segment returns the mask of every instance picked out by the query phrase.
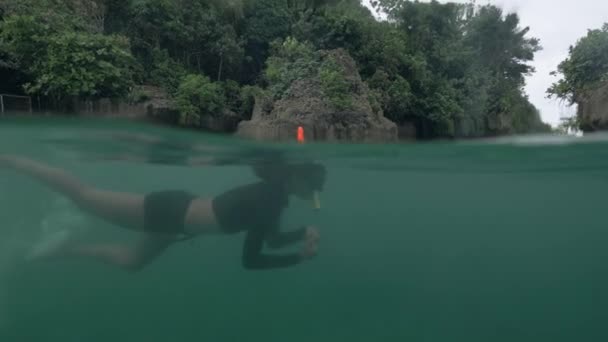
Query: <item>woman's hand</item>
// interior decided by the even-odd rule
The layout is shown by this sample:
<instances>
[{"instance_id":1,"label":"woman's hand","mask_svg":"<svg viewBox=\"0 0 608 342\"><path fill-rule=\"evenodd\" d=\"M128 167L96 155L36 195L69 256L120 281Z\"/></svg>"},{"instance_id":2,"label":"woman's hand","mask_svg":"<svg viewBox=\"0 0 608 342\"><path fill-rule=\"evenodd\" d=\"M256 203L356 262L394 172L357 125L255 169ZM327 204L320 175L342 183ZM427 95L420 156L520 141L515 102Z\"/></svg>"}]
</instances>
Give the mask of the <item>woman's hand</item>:
<instances>
[{"instance_id":1,"label":"woman's hand","mask_svg":"<svg viewBox=\"0 0 608 342\"><path fill-rule=\"evenodd\" d=\"M303 259L309 259L313 257L317 254L318 247L318 243L320 239L320 236L317 229L314 227L310 226L306 228L305 241L304 245L300 253L300 254Z\"/></svg>"},{"instance_id":2,"label":"woman's hand","mask_svg":"<svg viewBox=\"0 0 608 342\"><path fill-rule=\"evenodd\" d=\"M11 160L15 158L9 155L4 154L0 154L0 167L5 167L9 166Z\"/></svg>"},{"instance_id":3,"label":"woman's hand","mask_svg":"<svg viewBox=\"0 0 608 342\"><path fill-rule=\"evenodd\" d=\"M306 228L305 239L308 243L308 241L318 243L318 242L320 239L320 235L317 228L313 226L309 226L307 227Z\"/></svg>"},{"instance_id":4,"label":"woman's hand","mask_svg":"<svg viewBox=\"0 0 608 342\"><path fill-rule=\"evenodd\" d=\"M17 156L8 154L0 154L0 167L5 167L10 168L8 167L13 167L17 164L20 159Z\"/></svg>"}]
</instances>

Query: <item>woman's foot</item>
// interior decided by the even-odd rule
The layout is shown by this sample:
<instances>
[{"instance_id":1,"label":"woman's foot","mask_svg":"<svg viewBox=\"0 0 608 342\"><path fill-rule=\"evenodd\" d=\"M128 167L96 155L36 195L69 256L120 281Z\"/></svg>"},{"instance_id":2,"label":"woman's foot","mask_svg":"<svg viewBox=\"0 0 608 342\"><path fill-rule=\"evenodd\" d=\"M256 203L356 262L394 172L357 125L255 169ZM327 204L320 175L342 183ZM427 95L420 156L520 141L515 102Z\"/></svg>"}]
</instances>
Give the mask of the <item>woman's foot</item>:
<instances>
[{"instance_id":1,"label":"woman's foot","mask_svg":"<svg viewBox=\"0 0 608 342\"><path fill-rule=\"evenodd\" d=\"M47 236L41 241L32 247L26 256L26 260L30 261L46 259L49 259L60 256L65 253L73 238L69 230L66 229L52 233Z\"/></svg>"},{"instance_id":2,"label":"woman's foot","mask_svg":"<svg viewBox=\"0 0 608 342\"><path fill-rule=\"evenodd\" d=\"M300 253L301 259L310 259L316 256L318 249L318 245L320 238L318 231L315 227L307 227L306 230L304 245Z\"/></svg>"},{"instance_id":3,"label":"woman's foot","mask_svg":"<svg viewBox=\"0 0 608 342\"><path fill-rule=\"evenodd\" d=\"M9 156L8 155L0 154L0 167L5 166L6 166L7 163L8 165L8 160Z\"/></svg>"},{"instance_id":4,"label":"woman's foot","mask_svg":"<svg viewBox=\"0 0 608 342\"><path fill-rule=\"evenodd\" d=\"M17 157L13 155L5 154L0 154L0 167L8 167L12 165L17 159Z\"/></svg>"}]
</instances>

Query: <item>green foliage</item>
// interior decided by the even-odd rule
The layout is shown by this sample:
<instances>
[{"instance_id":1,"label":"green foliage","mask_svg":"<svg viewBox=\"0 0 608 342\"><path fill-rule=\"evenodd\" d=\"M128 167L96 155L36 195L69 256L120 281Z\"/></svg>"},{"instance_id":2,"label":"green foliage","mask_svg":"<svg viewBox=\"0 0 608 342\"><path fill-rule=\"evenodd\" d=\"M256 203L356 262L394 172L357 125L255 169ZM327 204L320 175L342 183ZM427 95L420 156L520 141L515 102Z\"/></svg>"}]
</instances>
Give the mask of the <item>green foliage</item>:
<instances>
[{"instance_id":1,"label":"green foliage","mask_svg":"<svg viewBox=\"0 0 608 342\"><path fill-rule=\"evenodd\" d=\"M0 39L2 47L12 56L21 70L28 74L32 82L23 85L28 93L46 95L58 101L70 97L119 97L127 94L132 83L132 69L134 61L130 55L128 43L124 38L84 32L60 31L33 16L12 15L4 21L0 27Z\"/></svg>"},{"instance_id":2,"label":"green foliage","mask_svg":"<svg viewBox=\"0 0 608 342\"><path fill-rule=\"evenodd\" d=\"M247 1L244 10L243 36L245 43L245 53L247 57L244 62L245 73L242 79L245 82L254 82L266 65L266 61L270 53L270 46L273 41L284 38L290 35L291 26L294 19L287 2L279 0L257 0L255 1Z\"/></svg>"},{"instance_id":3,"label":"green foliage","mask_svg":"<svg viewBox=\"0 0 608 342\"><path fill-rule=\"evenodd\" d=\"M135 104L141 103L146 101L150 99L149 95L140 87L137 86L132 88L127 97L128 103Z\"/></svg>"},{"instance_id":4,"label":"green foliage","mask_svg":"<svg viewBox=\"0 0 608 342\"><path fill-rule=\"evenodd\" d=\"M586 36L578 41L575 46L570 46L570 53L568 58L559 64L558 71L551 74L556 75L560 74L564 77L551 86L547 91L549 97L556 97L567 101L571 104L576 103L578 95L591 88L595 88L600 83L608 80L608 23L605 23L602 29L589 30Z\"/></svg>"},{"instance_id":5,"label":"green foliage","mask_svg":"<svg viewBox=\"0 0 608 342\"><path fill-rule=\"evenodd\" d=\"M128 24L131 19L131 10L130 12L131 1L119 0L104 0L105 13L104 18L104 30L106 34L125 34L128 28Z\"/></svg>"},{"instance_id":6,"label":"green foliage","mask_svg":"<svg viewBox=\"0 0 608 342\"><path fill-rule=\"evenodd\" d=\"M301 41L311 41L317 49L328 49L345 48L358 63L363 77L371 77L375 72L377 67L381 67L391 73L397 72L400 66L407 64L408 55L405 49L407 45L404 34L389 23L376 21L371 15L354 10L348 6L346 10L334 9L328 9L319 15L312 15L303 17L294 25L293 34L295 38Z\"/></svg>"},{"instance_id":7,"label":"green foliage","mask_svg":"<svg viewBox=\"0 0 608 342\"><path fill-rule=\"evenodd\" d=\"M31 68L36 62L45 58L49 37L56 32L33 16L19 15L15 15L7 18L0 23L0 46L7 56L11 58L17 67L25 71Z\"/></svg>"},{"instance_id":8,"label":"green foliage","mask_svg":"<svg viewBox=\"0 0 608 342\"><path fill-rule=\"evenodd\" d=\"M225 101L227 109L233 111L231 112L238 113L241 109L241 87L237 82L232 80L227 81L222 83L222 90L225 97Z\"/></svg>"},{"instance_id":9,"label":"green foliage","mask_svg":"<svg viewBox=\"0 0 608 342\"><path fill-rule=\"evenodd\" d=\"M541 49L538 40L534 38L526 38L529 28L519 28L519 19L517 15L512 13L504 16L502 10L496 7L488 5L480 8L479 12L467 23L466 28L469 33L465 38L464 43L476 57L474 64L488 70L496 77L501 76L516 85L524 85L524 76L530 75L535 69L526 62L532 61L535 53Z\"/></svg>"},{"instance_id":10,"label":"green foliage","mask_svg":"<svg viewBox=\"0 0 608 342\"><path fill-rule=\"evenodd\" d=\"M513 100L514 104L511 110L511 124L512 130L508 133L513 134L538 133L546 133L551 131L551 127L541 121L540 114L537 108L534 107L525 96L521 96L521 94L517 94L515 99Z\"/></svg>"},{"instance_id":11,"label":"green foliage","mask_svg":"<svg viewBox=\"0 0 608 342\"><path fill-rule=\"evenodd\" d=\"M243 20L244 16L245 6L246 0L209 0L218 11L219 16L225 20L231 22L235 25L237 25Z\"/></svg>"},{"instance_id":12,"label":"green foliage","mask_svg":"<svg viewBox=\"0 0 608 342\"><path fill-rule=\"evenodd\" d=\"M32 37L40 27L33 25L27 26L32 23L36 24L35 20L14 20L14 18L9 21L0 21L0 80L0 92L5 93L24 93L23 84L31 80L26 73L27 63L33 63L35 55L33 54L38 51L38 46L31 44L31 40L25 41L28 37ZM30 53L25 55L18 54L18 51L30 50ZM31 29L28 33L27 29Z\"/></svg>"},{"instance_id":13,"label":"green foliage","mask_svg":"<svg viewBox=\"0 0 608 342\"><path fill-rule=\"evenodd\" d=\"M259 0L255 1L248 1L245 10L245 35L250 43L269 46L269 43L277 39L285 37L289 34L293 18L292 14L286 1L272 0Z\"/></svg>"},{"instance_id":14,"label":"green foliage","mask_svg":"<svg viewBox=\"0 0 608 342\"><path fill-rule=\"evenodd\" d=\"M13 16L27 16L36 18L37 23L44 26L49 30L55 32L70 30L86 31L92 33L100 33L99 28L100 23L96 19L103 10L103 6L100 0L1 0L0 5L4 10L5 19L9 19Z\"/></svg>"},{"instance_id":15,"label":"green foliage","mask_svg":"<svg viewBox=\"0 0 608 342\"><path fill-rule=\"evenodd\" d=\"M310 40L318 49L332 49L340 47L349 47L361 46L364 33L362 20L354 15L350 15L341 11L333 10L329 10L321 15L310 15L302 16L293 26L293 36L300 40Z\"/></svg>"},{"instance_id":16,"label":"green foliage","mask_svg":"<svg viewBox=\"0 0 608 342\"><path fill-rule=\"evenodd\" d=\"M329 100L332 105L338 110L345 110L352 107L352 102L350 85L344 76L344 71L340 65L331 57L327 57L320 66L319 76L323 93Z\"/></svg>"},{"instance_id":17,"label":"green foliage","mask_svg":"<svg viewBox=\"0 0 608 342\"><path fill-rule=\"evenodd\" d=\"M520 27L518 14L510 13L505 15L500 8L491 5L477 6L472 3L467 4L441 3L434 1L427 3L402 0L381 0L375 2L375 8L389 17L404 35L398 37L404 43L390 45L406 47L392 55L399 57L388 61L383 65L397 65L396 69L386 69L393 79L396 72L409 83L412 96L408 111L403 107L396 110L388 107L388 94L385 90L385 114L394 120L414 121L421 135L431 137L439 135L468 136L478 136L514 133L537 129L538 113L522 93L525 77L535 71L529 63L540 48L539 40L528 37L529 29ZM389 89L386 82L382 89ZM408 92L407 88L403 88L403 93Z\"/></svg>"},{"instance_id":18,"label":"green foliage","mask_svg":"<svg viewBox=\"0 0 608 342\"><path fill-rule=\"evenodd\" d=\"M246 85L241 88L240 98L240 102L239 111L236 113L240 115L239 116L245 120L251 119L254 109L257 97L263 93L262 89L256 86L252 86Z\"/></svg>"},{"instance_id":19,"label":"green foliage","mask_svg":"<svg viewBox=\"0 0 608 342\"><path fill-rule=\"evenodd\" d=\"M330 57L328 57L321 61L321 56L314 48L311 43L307 42L303 43L292 37L288 37L285 41L278 40L272 43L272 53L267 62L267 67L265 71L265 78L268 83L271 94L277 99L283 97L288 88L296 81L301 79L319 76L321 83L321 89L325 95L337 110L344 110L350 108L352 104L352 100L349 95L350 89L349 83L344 76L344 71L340 65Z\"/></svg>"},{"instance_id":20,"label":"green foliage","mask_svg":"<svg viewBox=\"0 0 608 342\"><path fill-rule=\"evenodd\" d=\"M580 129L581 124L580 120L578 116L572 116L574 117L562 118L561 121L556 130L559 133L565 135L571 134L572 132L576 132Z\"/></svg>"},{"instance_id":21,"label":"green foliage","mask_svg":"<svg viewBox=\"0 0 608 342\"><path fill-rule=\"evenodd\" d=\"M183 78L187 73L185 69L182 65L171 58L166 50L161 50L156 48L152 50L152 64L151 69L147 78L147 82L153 85L159 86L164 88L171 94L175 94Z\"/></svg>"},{"instance_id":22,"label":"green foliage","mask_svg":"<svg viewBox=\"0 0 608 342\"><path fill-rule=\"evenodd\" d=\"M176 102L180 112L179 124L187 126L200 126L201 118L205 116L220 116L225 108L226 102L222 88L220 84L212 82L208 77L201 75L190 74L183 79L177 91Z\"/></svg>"},{"instance_id":23,"label":"green foliage","mask_svg":"<svg viewBox=\"0 0 608 342\"><path fill-rule=\"evenodd\" d=\"M381 97L382 99L382 94L378 91L370 88L370 92L368 96L368 100L372 109L373 113L377 115L381 113L382 111L382 105L380 101Z\"/></svg>"},{"instance_id":24,"label":"green foliage","mask_svg":"<svg viewBox=\"0 0 608 342\"><path fill-rule=\"evenodd\" d=\"M216 8L211 5L209 1L203 0L193 0L187 1L182 5L180 1L168 0L142 0L134 2L131 8L132 17L128 24L128 37L132 40L134 54L141 60L146 71L153 68L154 51L159 49L166 51L169 56L191 72L204 73L208 75L217 75L221 77L222 73L230 75L238 73L243 57L242 44L232 26L223 21Z\"/></svg>"},{"instance_id":25,"label":"green foliage","mask_svg":"<svg viewBox=\"0 0 608 342\"><path fill-rule=\"evenodd\" d=\"M60 98L64 96L76 96L85 98L98 97L121 97L127 94L132 83L131 70L133 60L129 52L127 42L120 37L105 36L96 34L78 33L69 32L59 35L52 36L49 41L46 59L36 62L32 68L32 72L35 77L35 83L26 86L28 93L50 95L55 98Z\"/></svg>"},{"instance_id":26,"label":"green foliage","mask_svg":"<svg viewBox=\"0 0 608 342\"><path fill-rule=\"evenodd\" d=\"M467 137L525 132L545 129L536 110L523 93L524 77L535 71L530 64L540 47L538 40L530 37L528 27L521 28L517 14L505 13L496 6L400 0L379 0L373 2L375 9L388 15L389 21L379 21L357 0L81 0L0 0L0 77L12 80L6 89L26 86L29 91L58 98L128 95L131 83L161 86L180 103L183 122L197 125L203 115L214 115L226 109L245 119L251 116L256 94L264 90L276 99L283 97L293 82L313 76L320 80L320 89L338 111L351 107L349 84L340 65L324 58L321 50L344 49L355 59L361 76L371 89L369 100L376 113L382 112L390 119L400 124L414 123L421 138L448 137ZM608 66L606 37L608 28L592 31L572 49L570 58L560 65L559 72L565 76L548 91L552 95L573 101L577 93L606 77ZM137 93L132 90L130 97L137 98ZM106 52L97 55L95 48Z\"/></svg>"},{"instance_id":27,"label":"green foliage","mask_svg":"<svg viewBox=\"0 0 608 342\"><path fill-rule=\"evenodd\" d=\"M410 84L406 79L399 75L392 77L382 69L378 69L369 81L369 86L376 90L379 95L380 104L384 111L385 116L395 122L401 123L408 120L407 114L411 113L414 100Z\"/></svg>"},{"instance_id":28,"label":"green foliage","mask_svg":"<svg viewBox=\"0 0 608 342\"><path fill-rule=\"evenodd\" d=\"M271 94L277 99L281 98L294 81L312 76L317 74L320 64L318 53L313 48L311 44L307 43L302 43L294 38L288 37L285 41L279 40L273 42L272 47L272 53L267 62L267 67L265 71L265 79L268 84Z\"/></svg>"},{"instance_id":29,"label":"green foliage","mask_svg":"<svg viewBox=\"0 0 608 342\"><path fill-rule=\"evenodd\" d=\"M230 80L223 83L223 90L226 100L226 107L243 119L249 119L251 118L255 103L255 97L260 93L261 89L256 86L246 86L242 87L235 81Z\"/></svg>"}]
</instances>

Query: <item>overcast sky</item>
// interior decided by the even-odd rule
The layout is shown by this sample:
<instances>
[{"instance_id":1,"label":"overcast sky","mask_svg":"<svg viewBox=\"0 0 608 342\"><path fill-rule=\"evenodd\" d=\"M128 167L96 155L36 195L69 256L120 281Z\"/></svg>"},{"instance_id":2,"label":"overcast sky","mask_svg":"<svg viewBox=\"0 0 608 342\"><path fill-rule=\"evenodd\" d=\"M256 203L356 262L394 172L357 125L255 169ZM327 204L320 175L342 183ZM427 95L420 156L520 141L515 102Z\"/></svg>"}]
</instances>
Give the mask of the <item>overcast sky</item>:
<instances>
[{"instance_id":1,"label":"overcast sky","mask_svg":"<svg viewBox=\"0 0 608 342\"><path fill-rule=\"evenodd\" d=\"M608 1L603 0L479 0L476 2L481 5L489 3L499 6L506 12L517 12L521 18L521 27L530 26L529 36L539 38L542 46L543 50L537 53L533 64L537 72L527 79L526 91L531 101L541 111L543 121L557 126L560 117L573 115L574 110L554 99L546 99L546 91L557 78L548 74L556 69L558 64L568 56L568 46L575 44L578 39L586 35L588 29L597 29L602 27L603 23L608 22ZM455 0L451 1L439 0L441 2L470 2L467 0ZM369 4L369 0L363 0L364 3Z\"/></svg>"}]
</instances>

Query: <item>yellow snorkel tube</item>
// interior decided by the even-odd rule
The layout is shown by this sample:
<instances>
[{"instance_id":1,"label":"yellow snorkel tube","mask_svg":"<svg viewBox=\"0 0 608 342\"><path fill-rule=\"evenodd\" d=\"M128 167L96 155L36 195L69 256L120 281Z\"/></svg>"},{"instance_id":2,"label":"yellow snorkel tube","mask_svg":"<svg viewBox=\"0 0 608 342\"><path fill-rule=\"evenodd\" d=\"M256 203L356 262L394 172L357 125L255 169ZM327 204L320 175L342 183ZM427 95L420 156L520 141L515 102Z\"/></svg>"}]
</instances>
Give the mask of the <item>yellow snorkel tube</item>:
<instances>
[{"instance_id":1,"label":"yellow snorkel tube","mask_svg":"<svg viewBox=\"0 0 608 342\"><path fill-rule=\"evenodd\" d=\"M320 199L318 191L314 191L313 194L313 207L315 210L319 210L321 207Z\"/></svg>"}]
</instances>

